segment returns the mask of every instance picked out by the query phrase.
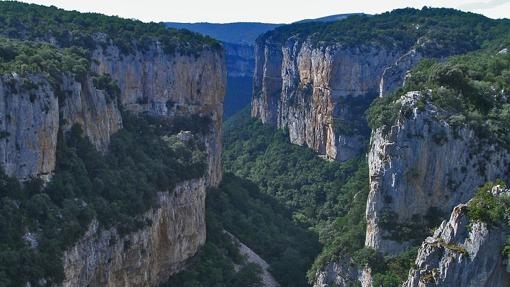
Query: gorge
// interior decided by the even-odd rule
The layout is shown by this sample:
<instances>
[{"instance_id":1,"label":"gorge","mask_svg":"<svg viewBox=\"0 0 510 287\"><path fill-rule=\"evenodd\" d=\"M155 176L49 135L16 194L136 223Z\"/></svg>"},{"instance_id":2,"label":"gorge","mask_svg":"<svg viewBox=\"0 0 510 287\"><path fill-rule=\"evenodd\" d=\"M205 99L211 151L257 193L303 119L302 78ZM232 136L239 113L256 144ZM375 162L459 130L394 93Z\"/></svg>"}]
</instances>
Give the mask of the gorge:
<instances>
[{"instance_id":1,"label":"gorge","mask_svg":"<svg viewBox=\"0 0 510 287\"><path fill-rule=\"evenodd\" d=\"M0 286L74 286L247 287L406 286L507 286L510 281L510 192L506 186L510 179L510 20L491 18L447 8L400 9L376 15L347 14L283 24L243 23L221 24L151 23L10 1L0 1Z\"/></svg>"}]
</instances>

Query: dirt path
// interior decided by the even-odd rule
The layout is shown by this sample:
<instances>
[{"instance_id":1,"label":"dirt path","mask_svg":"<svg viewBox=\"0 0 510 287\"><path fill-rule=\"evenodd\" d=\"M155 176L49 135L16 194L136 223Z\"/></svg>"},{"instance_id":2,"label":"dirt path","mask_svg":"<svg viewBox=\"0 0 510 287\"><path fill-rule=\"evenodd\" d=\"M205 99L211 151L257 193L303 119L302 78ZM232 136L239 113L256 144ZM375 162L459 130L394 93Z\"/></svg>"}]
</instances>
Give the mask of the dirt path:
<instances>
[{"instance_id":1,"label":"dirt path","mask_svg":"<svg viewBox=\"0 0 510 287\"><path fill-rule=\"evenodd\" d=\"M259 266L263 270L262 275L263 283L265 287L280 287L280 286L272 275L268 270L269 268L269 264L257 254L233 235L225 230L224 232L228 234L232 239L235 242L239 245L239 250L242 256L246 256L248 262L253 263ZM236 269L240 267L236 266Z\"/></svg>"}]
</instances>

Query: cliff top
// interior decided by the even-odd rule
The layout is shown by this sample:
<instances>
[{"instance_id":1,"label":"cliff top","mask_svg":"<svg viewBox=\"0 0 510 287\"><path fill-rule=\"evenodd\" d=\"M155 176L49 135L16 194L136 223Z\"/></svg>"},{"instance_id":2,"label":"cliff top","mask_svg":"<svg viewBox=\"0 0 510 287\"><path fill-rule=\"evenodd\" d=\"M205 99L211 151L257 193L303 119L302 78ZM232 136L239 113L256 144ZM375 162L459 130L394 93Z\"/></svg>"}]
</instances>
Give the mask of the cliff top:
<instances>
[{"instance_id":1,"label":"cliff top","mask_svg":"<svg viewBox=\"0 0 510 287\"><path fill-rule=\"evenodd\" d=\"M60 47L69 47L76 46L89 49L94 49L99 41L103 45L107 45L109 40L126 54L132 53L136 50L145 49L155 41L159 41L165 52L169 54L177 52L184 54L190 54L208 48L219 48L220 44L214 39L186 30L169 29L162 24L154 23L145 23L140 21L125 19L114 16L107 16L95 13L82 13L75 11L67 11L53 6L49 7L10 1L0 1L0 35L10 38L25 40L49 42ZM98 33L105 33L108 39L98 40Z\"/></svg>"},{"instance_id":2,"label":"cliff top","mask_svg":"<svg viewBox=\"0 0 510 287\"><path fill-rule=\"evenodd\" d=\"M441 8L424 8L420 10L410 8L400 9L373 16L367 15L354 15L338 21L323 23L318 22L306 23L297 23L280 27L266 33L258 38L257 43L267 42L282 43L291 38L298 39L309 39L318 44L329 44L336 43L350 46L371 45L369 44L380 45L397 46L405 48L412 47L421 36L437 41L439 47L451 49L458 49L457 53L462 53L480 48L483 43L506 34L510 28L510 21L506 19L502 20L494 20L478 14L468 13L453 9Z\"/></svg>"},{"instance_id":3,"label":"cliff top","mask_svg":"<svg viewBox=\"0 0 510 287\"><path fill-rule=\"evenodd\" d=\"M406 93L419 91L422 96L412 108L417 108L420 112L426 109L427 104L432 104L441 110L441 116L451 127L458 127L466 125L473 129L479 137L508 147L510 143L508 123L510 119L510 102L509 98L510 90L510 55L508 51L510 40L494 42L490 48L462 55L452 57L444 62L433 60L424 60L411 70L402 88L392 94L374 101L367 113L369 125L374 129L384 126L388 127L394 124L400 111L405 114L407 109L402 109L402 99L406 97Z\"/></svg>"}]
</instances>

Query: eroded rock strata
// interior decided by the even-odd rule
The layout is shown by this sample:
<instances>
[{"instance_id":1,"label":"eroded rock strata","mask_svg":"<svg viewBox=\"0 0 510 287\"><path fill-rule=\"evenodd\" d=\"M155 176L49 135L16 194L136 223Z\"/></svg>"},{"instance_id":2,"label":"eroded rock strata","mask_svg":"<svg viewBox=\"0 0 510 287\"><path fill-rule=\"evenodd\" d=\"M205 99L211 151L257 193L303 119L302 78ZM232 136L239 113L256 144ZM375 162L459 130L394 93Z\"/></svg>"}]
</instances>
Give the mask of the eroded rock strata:
<instances>
[{"instance_id":1,"label":"eroded rock strata","mask_svg":"<svg viewBox=\"0 0 510 287\"><path fill-rule=\"evenodd\" d=\"M507 270L507 263L501 252L505 245L509 230L502 226L494 226L480 221L470 222L467 213L468 204L460 204L454 208L449 219L444 221L431 237L427 238L422 244L415 262L415 268L411 269L408 280L402 285L407 287L428 286L459 286L502 287L507 286L510 281L510 274ZM490 191L496 196L509 195L510 191L496 186Z\"/></svg>"},{"instance_id":2,"label":"eroded rock strata","mask_svg":"<svg viewBox=\"0 0 510 287\"><path fill-rule=\"evenodd\" d=\"M396 123L388 128L382 127L373 132L369 156L369 169L370 191L367 203L367 228L365 245L386 254L397 254L405 249L411 242L413 234L406 234L399 231L398 227L410 222L415 225L426 224L427 216L449 213L453 207L462 202L466 202L472 198L477 187L488 181L493 181L499 178L508 179L510 164L510 154L507 149L478 137L474 130L466 126L454 128L445 119L446 113L427 101L427 95L417 92L409 92L400 99L402 105ZM425 106L420 106L420 102L426 102Z\"/></svg>"},{"instance_id":3,"label":"eroded rock strata","mask_svg":"<svg viewBox=\"0 0 510 287\"><path fill-rule=\"evenodd\" d=\"M172 118L197 116L209 118L211 122L210 129L198 138L205 146L207 157L207 171L202 178L181 183L172 191L161 191L156 206L142 216L150 223L136 232L122 235L114 228L103 230L95 220L91 223L85 235L64 254L64 286L157 286L171 275L185 267L185 262L194 255L205 242L205 193L207 188L217 186L222 179L221 162L221 122L226 80L226 72L223 50L217 47L205 46L195 54L167 53L155 43L149 49L139 50L129 54L122 53L119 48L109 42L107 35L99 33L94 36L98 47L92 52L90 72L85 76L80 78L64 73L56 85L43 75L21 76L15 73L3 75L0 80L0 105L2 137L0 141L0 159L6 173L23 181L33 178L41 178L48 182L55 171L58 133L67 131L75 124L80 124L85 134L98 150L107 152L110 136L122 127L122 112L127 112ZM96 87L91 75L109 75L117 84L120 92L117 99ZM36 88L27 88L24 84L27 79L36 84Z\"/></svg>"}]
</instances>

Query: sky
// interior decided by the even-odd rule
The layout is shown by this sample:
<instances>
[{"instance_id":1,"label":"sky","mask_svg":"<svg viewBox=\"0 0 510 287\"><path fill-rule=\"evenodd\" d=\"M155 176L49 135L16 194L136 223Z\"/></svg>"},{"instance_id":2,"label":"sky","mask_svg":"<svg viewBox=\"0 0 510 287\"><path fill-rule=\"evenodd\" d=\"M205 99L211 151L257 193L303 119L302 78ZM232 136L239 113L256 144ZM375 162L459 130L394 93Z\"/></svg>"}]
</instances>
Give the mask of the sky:
<instances>
[{"instance_id":1,"label":"sky","mask_svg":"<svg viewBox=\"0 0 510 287\"><path fill-rule=\"evenodd\" d=\"M45 5L52 5L69 10L77 10L81 12L96 12L109 15L114 15L126 18L133 18L148 22L152 21L157 22L165 21L172 22L211 22L215 23L246 22L289 23L303 19L314 18L336 14L359 12L375 14L399 8L408 7L420 8L424 6L435 7L447 7L480 13L492 18L510 18L510 0L430 0L426 1L416 0L52 0L24 0L23 2L35 3Z\"/></svg>"}]
</instances>

